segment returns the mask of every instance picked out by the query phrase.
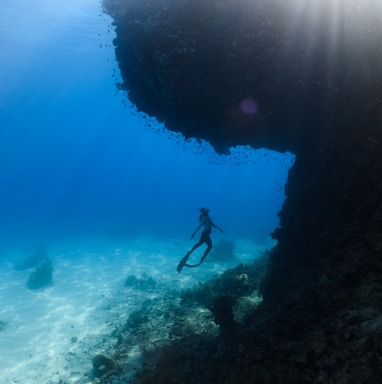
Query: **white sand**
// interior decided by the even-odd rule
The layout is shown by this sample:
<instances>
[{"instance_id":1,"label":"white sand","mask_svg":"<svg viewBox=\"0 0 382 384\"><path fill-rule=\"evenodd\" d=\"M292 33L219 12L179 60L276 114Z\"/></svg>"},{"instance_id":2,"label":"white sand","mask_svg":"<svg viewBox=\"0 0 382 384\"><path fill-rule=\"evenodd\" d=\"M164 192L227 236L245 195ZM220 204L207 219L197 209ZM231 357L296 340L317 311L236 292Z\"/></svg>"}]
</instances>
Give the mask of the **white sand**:
<instances>
[{"instance_id":1,"label":"white sand","mask_svg":"<svg viewBox=\"0 0 382 384\"><path fill-rule=\"evenodd\" d=\"M257 246L249 241L236 241L235 246L236 261L228 263L217 263L206 262L198 268L192 269L185 268L180 276L175 270L177 263L191 244L183 241L161 242L145 239L141 239L121 246L113 244L92 251L81 249L70 251L50 251L54 269L54 286L41 291L32 291L25 288L31 270L23 271L16 271L12 262L3 262L0 271L2 277L0 285L0 320L7 322L6 330L0 331L0 383L37 384L46 384L73 383L80 384L91 383L92 357L98 353L107 354L115 341L109 335L116 325L125 323L130 313L139 307L145 299L152 298L169 289L180 290L189 287L241 262L250 262L253 258L264 250L264 246ZM145 273L157 282L155 290L145 291L123 287L126 277L130 275L140 275ZM194 256L200 257L201 251Z\"/></svg>"}]
</instances>

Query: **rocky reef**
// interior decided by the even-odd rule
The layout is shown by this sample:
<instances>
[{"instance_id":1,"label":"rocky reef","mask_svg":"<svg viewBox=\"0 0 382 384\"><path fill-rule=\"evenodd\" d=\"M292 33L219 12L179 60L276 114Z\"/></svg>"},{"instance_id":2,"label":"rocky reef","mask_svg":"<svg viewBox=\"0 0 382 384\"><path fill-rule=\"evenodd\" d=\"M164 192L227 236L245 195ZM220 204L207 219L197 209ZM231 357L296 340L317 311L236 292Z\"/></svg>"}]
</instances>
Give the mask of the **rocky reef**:
<instances>
[{"instance_id":1,"label":"rocky reef","mask_svg":"<svg viewBox=\"0 0 382 384\"><path fill-rule=\"evenodd\" d=\"M382 379L382 278L382 88L381 13L367 1L359 8L355 2L334 2L330 0L281 2L276 0L258 1L185 0L171 1L102 0L106 11L113 17L116 30L115 50L123 81L120 85L138 109L161 120L168 129L182 132L184 136L207 140L221 153L238 144L292 152L297 156L286 186L286 200L280 214L280 226L273 235L278 244L271 254L268 271L262 283L263 303L236 328L236 344L229 340L220 350L228 372L219 379L205 377L200 381L190 373L186 382L321 383L380 383ZM174 365L182 364L174 352ZM217 305L230 306L227 300Z\"/></svg>"},{"instance_id":2,"label":"rocky reef","mask_svg":"<svg viewBox=\"0 0 382 384\"><path fill-rule=\"evenodd\" d=\"M268 265L269 255L264 255L249 265L242 264L202 284L198 284L192 289L185 290L180 293L166 288L166 292L160 291L155 296L149 291L147 300L142 300L141 307L130 314L126 323L116 327L107 340L102 341L110 355L109 360L114 362L112 366L119 367L119 371L113 370L96 373L95 383L109 384L144 383L204 383L225 381L213 381L215 377L222 379L226 376L228 366L234 367L245 348L240 341L246 321L261 303L258 291Z\"/></svg>"}]
</instances>

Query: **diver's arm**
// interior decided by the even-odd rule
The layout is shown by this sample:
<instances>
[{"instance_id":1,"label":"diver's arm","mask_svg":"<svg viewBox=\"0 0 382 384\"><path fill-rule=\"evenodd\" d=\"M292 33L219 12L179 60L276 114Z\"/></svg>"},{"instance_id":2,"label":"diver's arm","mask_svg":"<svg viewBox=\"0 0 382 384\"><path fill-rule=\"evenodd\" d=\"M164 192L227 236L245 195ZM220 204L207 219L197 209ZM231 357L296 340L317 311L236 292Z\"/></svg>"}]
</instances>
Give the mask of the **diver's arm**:
<instances>
[{"instance_id":1,"label":"diver's arm","mask_svg":"<svg viewBox=\"0 0 382 384\"><path fill-rule=\"evenodd\" d=\"M214 223L211 221L211 225L216 228L221 232L223 232L223 230Z\"/></svg>"},{"instance_id":2,"label":"diver's arm","mask_svg":"<svg viewBox=\"0 0 382 384\"><path fill-rule=\"evenodd\" d=\"M194 237L197 232L201 227L203 225L203 221L202 221L195 230L191 236L191 239Z\"/></svg>"}]
</instances>

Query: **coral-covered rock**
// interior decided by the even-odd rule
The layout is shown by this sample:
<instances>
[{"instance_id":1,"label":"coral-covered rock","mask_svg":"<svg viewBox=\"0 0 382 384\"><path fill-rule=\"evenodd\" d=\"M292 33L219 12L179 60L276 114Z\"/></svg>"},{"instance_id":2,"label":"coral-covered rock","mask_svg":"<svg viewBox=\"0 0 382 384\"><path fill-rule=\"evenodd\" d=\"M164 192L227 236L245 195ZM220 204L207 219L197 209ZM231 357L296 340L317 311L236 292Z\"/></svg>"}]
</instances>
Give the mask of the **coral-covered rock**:
<instances>
[{"instance_id":1,"label":"coral-covered rock","mask_svg":"<svg viewBox=\"0 0 382 384\"><path fill-rule=\"evenodd\" d=\"M113 359L101 354L100 354L93 357L92 362L94 370L95 376L99 378L101 377L109 374L116 370L117 367Z\"/></svg>"}]
</instances>

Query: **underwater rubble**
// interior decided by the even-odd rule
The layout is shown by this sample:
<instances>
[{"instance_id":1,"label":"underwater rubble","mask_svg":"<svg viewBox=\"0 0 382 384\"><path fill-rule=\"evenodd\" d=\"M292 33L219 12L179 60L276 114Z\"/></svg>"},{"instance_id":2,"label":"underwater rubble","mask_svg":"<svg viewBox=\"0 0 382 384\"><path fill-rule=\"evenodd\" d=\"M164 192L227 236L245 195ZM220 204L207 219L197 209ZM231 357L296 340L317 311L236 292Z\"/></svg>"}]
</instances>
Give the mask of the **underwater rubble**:
<instances>
[{"instance_id":1,"label":"underwater rubble","mask_svg":"<svg viewBox=\"0 0 382 384\"><path fill-rule=\"evenodd\" d=\"M105 367L105 374L96 374L97 383L124 383L128 382L147 383L155 381L159 383L182 382L208 382L217 372L217 366L212 365L200 374L198 366L202 360L206 366L213 361L223 370L224 363L236 359L237 350L242 348L237 338L240 334L238 325L244 324L246 317L262 303L258 291L268 263L268 256L266 254L250 265L241 264L206 282L181 292L170 291L153 299L145 300L137 311L131 313L126 323L113 331L112 337L117 340L113 354L109 357L113 362L109 366L118 366L120 371L111 373Z\"/></svg>"},{"instance_id":2,"label":"underwater rubble","mask_svg":"<svg viewBox=\"0 0 382 384\"><path fill-rule=\"evenodd\" d=\"M156 285L156 281L151 277L146 275L147 274L143 274L143 276L139 276L133 275L128 276L125 281L124 286L136 289L147 291L154 289Z\"/></svg>"}]
</instances>

